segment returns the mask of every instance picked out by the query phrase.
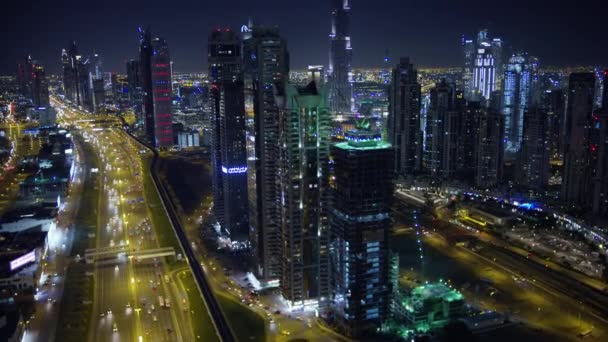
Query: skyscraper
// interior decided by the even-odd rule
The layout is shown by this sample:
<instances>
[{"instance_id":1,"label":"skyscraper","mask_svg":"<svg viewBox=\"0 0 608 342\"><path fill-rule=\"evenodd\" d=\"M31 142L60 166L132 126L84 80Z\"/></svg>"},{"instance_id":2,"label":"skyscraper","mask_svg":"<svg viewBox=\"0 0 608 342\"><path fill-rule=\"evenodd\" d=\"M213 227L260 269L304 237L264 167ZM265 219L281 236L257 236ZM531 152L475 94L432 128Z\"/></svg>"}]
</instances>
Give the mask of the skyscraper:
<instances>
[{"instance_id":1,"label":"skyscraper","mask_svg":"<svg viewBox=\"0 0 608 342\"><path fill-rule=\"evenodd\" d=\"M222 229L229 235L234 247L242 248L248 245L249 237L247 179L247 153L245 139L245 111L243 73L240 41L236 33L228 29L224 30L217 29L211 33L208 42L208 57L210 89L210 96L212 104L212 119L214 123L212 152L213 176L214 210L215 215Z\"/></svg>"},{"instance_id":2,"label":"skyscraper","mask_svg":"<svg viewBox=\"0 0 608 342\"><path fill-rule=\"evenodd\" d=\"M168 148L174 146L173 135L171 102L172 100L171 83L170 60L169 52L167 44L165 40L161 38L155 38L152 42L152 48L153 52L151 60L153 102L154 118L154 134L155 145L159 148Z\"/></svg>"},{"instance_id":3,"label":"skyscraper","mask_svg":"<svg viewBox=\"0 0 608 342\"><path fill-rule=\"evenodd\" d=\"M523 137L524 114L532 101L532 90L531 83L536 69L530 62L526 54L520 53L512 56L509 60L505 67L503 83L503 104L502 104L505 126L505 130L504 135L506 143L505 148L507 153L514 154L519 151Z\"/></svg>"},{"instance_id":4,"label":"skyscraper","mask_svg":"<svg viewBox=\"0 0 608 342\"><path fill-rule=\"evenodd\" d=\"M126 66L127 72L127 80L128 84L127 88L130 106L133 107L136 114L138 124L141 124L143 119L142 116L142 107L143 103L142 92L142 81L141 66L138 60L130 59L132 60L128 61Z\"/></svg>"},{"instance_id":5,"label":"skyscraper","mask_svg":"<svg viewBox=\"0 0 608 342\"><path fill-rule=\"evenodd\" d=\"M138 28L139 36L139 56L141 81L143 96L143 121L144 135L147 142L155 147L154 109L152 71L152 56L153 52L151 32L149 28L145 29L145 30L140 27Z\"/></svg>"},{"instance_id":6,"label":"skyscraper","mask_svg":"<svg viewBox=\"0 0 608 342\"><path fill-rule=\"evenodd\" d=\"M64 93L67 99L74 103L78 104L79 98L78 94L77 81L77 67L79 60L76 43L72 42L68 50L63 49L61 57L63 72L63 87Z\"/></svg>"},{"instance_id":7,"label":"skyscraper","mask_svg":"<svg viewBox=\"0 0 608 342\"><path fill-rule=\"evenodd\" d=\"M502 40L499 38L490 38L488 35L488 30L485 29L478 32L476 41L463 37L462 41L464 57L463 82L465 99L469 101L477 101L484 100L489 101L491 95L494 90L500 89L502 76L502 52Z\"/></svg>"},{"instance_id":8,"label":"skyscraper","mask_svg":"<svg viewBox=\"0 0 608 342\"><path fill-rule=\"evenodd\" d=\"M526 110L524 117L523 132L523 136L518 165L518 183L531 189L542 190L547 186L549 175L549 163L550 147L548 138L550 133L547 113L542 109L534 106Z\"/></svg>"},{"instance_id":9,"label":"skyscraper","mask_svg":"<svg viewBox=\"0 0 608 342\"><path fill-rule=\"evenodd\" d=\"M420 128L421 94L421 87L417 80L417 72L407 57L402 57L400 63L392 70L392 82L390 86L389 116L387 125L388 133L388 139L394 147L394 170L396 174L404 177L415 174L421 170L422 160L422 132Z\"/></svg>"},{"instance_id":10,"label":"skyscraper","mask_svg":"<svg viewBox=\"0 0 608 342\"><path fill-rule=\"evenodd\" d=\"M457 178L468 181L474 178L477 157L476 153L478 146L479 120L480 115L483 110L479 102L467 102L465 107L462 111L460 119L460 126L458 135L457 154Z\"/></svg>"},{"instance_id":11,"label":"skyscraper","mask_svg":"<svg viewBox=\"0 0 608 342\"><path fill-rule=\"evenodd\" d=\"M591 204L592 182L593 174L591 136L591 125L595 84L595 77L593 73L574 73L569 76L568 98L565 124L564 147L564 160L562 188L562 199L569 204L576 207L590 208Z\"/></svg>"},{"instance_id":12,"label":"skyscraper","mask_svg":"<svg viewBox=\"0 0 608 342\"><path fill-rule=\"evenodd\" d=\"M249 205L249 222L252 229L252 237L251 242L257 266L257 275L266 282L278 282L281 274L282 241L281 236L281 210L279 174L279 109L275 103L274 92L282 93L289 76L289 59L286 42L280 35L277 28L256 27L250 28L248 38L243 43L243 48L246 106L248 110L247 125L247 150Z\"/></svg>"},{"instance_id":13,"label":"skyscraper","mask_svg":"<svg viewBox=\"0 0 608 342\"><path fill-rule=\"evenodd\" d=\"M597 152L597 163L595 167L593 206L593 213L605 216L608 216L608 70L603 71L603 84L602 107L595 116L598 131Z\"/></svg>"},{"instance_id":14,"label":"skyscraper","mask_svg":"<svg viewBox=\"0 0 608 342\"><path fill-rule=\"evenodd\" d=\"M389 280L390 254L391 207L393 194L393 160L394 154L389 143L382 141L380 133L361 126L356 130L345 133L347 142L338 143L331 148L331 180L330 184L332 201L329 213L331 232L331 248L333 309L337 321L347 336L357 338L370 331L375 331L388 316L391 288L391 284Z\"/></svg>"},{"instance_id":15,"label":"skyscraper","mask_svg":"<svg viewBox=\"0 0 608 342\"><path fill-rule=\"evenodd\" d=\"M24 60L24 63L18 65L18 73L17 75L20 91L27 99L31 100L33 106L37 108L46 107L49 105L49 99L48 82L46 76L44 67L32 59L31 55L27 55Z\"/></svg>"},{"instance_id":16,"label":"skyscraper","mask_svg":"<svg viewBox=\"0 0 608 342\"><path fill-rule=\"evenodd\" d=\"M548 138L550 147L550 158L553 160L563 160L563 143L564 127L565 103L564 92L560 89L553 89L543 94L543 104L542 106L547 112L549 123L549 136Z\"/></svg>"},{"instance_id":17,"label":"skyscraper","mask_svg":"<svg viewBox=\"0 0 608 342\"><path fill-rule=\"evenodd\" d=\"M503 116L495 109L497 108L483 108L480 114L478 124L479 122L476 173L475 183L478 187L485 188L491 188L497 186L502 179L503 169L503 156L504 152L503 135L504 127Z\"/></svg>"},{"instance_id":18,"label":"skyscraper","mask_svg":"<svg viewBox=\"0 0 608 342\"><path fill-rule=\"evenodd\" d=\"M352 50L350 32L350 0L331 0L331 17L330 50L330 56L328 72L330 85L329 102L331 112L352 112Z\"/></svg>"},{"instance_id":19,"label":"skyscraper","mask_svg":"<svg viewBox=\"0 0 608 342\"><path fill-rule=\"evenodd\" d=\"M280 108L280 144L281 148L280 163L281 205L283 250L281 287L284 298L292 308L317 305L323 310L329 301L329 273L328 228L327 214L328 206L329 118L329 113L327 105L327 85L319 87L312 81L307 87L297 88L291 84L286 87L284 94L278 94L277 103Z\"/></svg>"}]
</instances>

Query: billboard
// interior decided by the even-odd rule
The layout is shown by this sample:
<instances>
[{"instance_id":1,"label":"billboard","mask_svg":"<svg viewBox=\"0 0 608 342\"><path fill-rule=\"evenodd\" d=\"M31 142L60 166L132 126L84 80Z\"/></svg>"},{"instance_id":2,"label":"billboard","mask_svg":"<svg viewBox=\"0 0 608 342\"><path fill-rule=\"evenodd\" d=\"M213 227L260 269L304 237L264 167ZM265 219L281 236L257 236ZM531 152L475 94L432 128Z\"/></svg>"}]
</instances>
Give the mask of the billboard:
<instances>
[{"instance_id":1,"label":"billboard","mask_svg":"<svg viewBox=\"0 0 608 342\"><path fill-rule=\"evenodd\" d=\"M36 260L35 250L32 250L32 251L15 259L11 261L10 262L10 270L13 271L16 269Z\"/></svg>"}]
</instances>

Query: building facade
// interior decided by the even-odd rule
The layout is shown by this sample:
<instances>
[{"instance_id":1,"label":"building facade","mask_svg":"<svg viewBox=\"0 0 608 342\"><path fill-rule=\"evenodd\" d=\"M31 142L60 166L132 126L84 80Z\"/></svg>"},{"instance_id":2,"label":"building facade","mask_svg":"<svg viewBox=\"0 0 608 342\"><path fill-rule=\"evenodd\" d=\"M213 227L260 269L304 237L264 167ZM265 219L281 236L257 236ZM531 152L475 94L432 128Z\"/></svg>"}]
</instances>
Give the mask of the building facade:
<instances>
[{"instance_id":1,"label":"building facade","mask_svg":"<svg viewBox=\"0 0 608 342\"><path fill-rule=\"evenodd\" d=\"M329 237L328 218L328 185L329 139L329 112L327 102L328 89L326 85L319 87L312 81L307 87L299 88L292 85L287 86L284 93L277 96L277 103L281 109L280 114L280 168L282 232L283 247L281 287L283 296L291 308L312 307L317 306L322 310L326 310L329 299L329 258L328 241Z\"/></svg>"},{"instance_id":2,"label":"building facade","mask_svg":"<svg viewBox=\"0 0 608 342\"><path fill-rule=\"evenodd\" d=\"M534 190L543 190L548 184L549 170L550 147L548 138L550 133L548 116L545 110L537 107L533 107L525 112L523 127L523 136L518 164L518 183Z\"/></svg>"},{"instance_id":3,"label":"building facade","mask_svg":"<svg viewBox=\"0 0 608 342\"><path fill-rule=\"evenodd\" d=\"M161 149L166 149L174 146L172 119L172 109L171 104L172 100L170 62L170 58L168 46L165 40L161 38L155 38L152 42L152 56L151 60L152 82L154 121L154 138L155 146Z\"/></svg>"},{"instance_id":4,"label":"building facade","mask_svg":"<svg viewBox=\"0 0 608 342\"><path fill-rule=\"evenodd\" d=\"M373 332L389 317L389 307L392 290L390 279L390 231L392 226L391 213L393 186L393 152L390 144L382 140L380 132L362 129L345 133L347 141L336 144L331 149L331 180L330 185L332 198L329 216L331 231L332 294L333 300L332 309L338 324L346 335L352 338L360 338L368 332Z\"/></svg>"},{"instance_id":5,"label":"building facade","mask_svg":"<svg viewBox=\"0 0 608 342\"><path fill-rule=\"evenodd\" d=\"M240 39L236 33L228 29L224 30L217 29L210 34L208 45L208 57L210 89L210 98L212 110L213 132L212 160L213 174L214 211L216 218L222 229L229 237L235 248L246 248L249 244L248 201L247 195L247 154L245 140L245 116L244 89Z\"/></svg>"},{"instance_id":6,"label":"building facade","mask_svg":"<svg viewBox=\"0 0 608 342\"><path fill-rule=\"evenodd\" d=\"M387 125L387 133L389 142L394 146L394 170L397 175L404 177L420 172L422 163L422 141L423 135L420 128L421 94L421 87L417 80L417 72L407 57L403 57L392 72L392 82L390 86L389 115Z\"/></svg>"},{"instance_id":7,"label":"building facade","mask_svg":"<svg viewBox=\"0 0 608 342\"><path fill-rule=\"evenodd\" d=\"M352 49L350 33L350 0L331 0L331 22L330 45L330 56L328 72L330 86L329 99L330 111L333 113L343 113L352 111Z\"/></svg>"},{"instance_id":8,"label":"building facade","mask_svg":"<svg viewBox=\"0 0 608 342\"><path fill-rule=\"evenodd\" d=\"M478 136L476 173L475 180L475 185L481 188L491 188L496 186L501 182L503 174L503 160L504 150L503 135L504 127L503 116L496 110L492 108L484 108L479 117L478 121L479 125Z\"/></svg>"},{"instance_id":9,"label":"building facade","mask_svg":"<svg viewBox=\"0 0 608 342\"><path fill-rule=\"evenodd\" d=\"M248 175L249 221L251 228L251 245L257 266L257 276L267 283L277 283L281 274L282 241L281 236L281 210L279 172L279 109L275 101L275 93L282 93L289 78L289 60L286 41L281 37L277 28L252 27L249 32L248 39L243 41L244 72L247 115L247 153Z\"/></svg>"}]
</instances>

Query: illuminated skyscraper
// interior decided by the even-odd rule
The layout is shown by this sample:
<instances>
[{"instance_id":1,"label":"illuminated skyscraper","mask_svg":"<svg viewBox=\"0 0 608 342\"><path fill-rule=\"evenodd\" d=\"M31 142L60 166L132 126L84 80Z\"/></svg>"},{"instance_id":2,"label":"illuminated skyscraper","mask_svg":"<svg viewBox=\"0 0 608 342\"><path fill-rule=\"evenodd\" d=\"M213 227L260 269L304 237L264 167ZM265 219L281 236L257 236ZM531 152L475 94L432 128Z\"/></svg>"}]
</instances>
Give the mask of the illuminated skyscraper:
<instances>
[{"instance_id":1,"label":"illuminated skyscraper","mask_svg":"<svg viewBox=\"0 0 608 342\"><path fill-rule=\"evenodd\" d=\"M503 136L504 126L503 117L496 108L483 108L478 119L479 128L478 132L476 166L476 172L475 185L482 188L491 188L497 186L502 179L503 171L503 159L504 151Z\"/></svg>"},{"instance_id":2,"label":"illuminated skyscraper","mask_svg":"<svg viewBox=\"0 0 608 342\"><path fill-rule=\"evenodd\" d=\"M591 141L591 125L595 87L595 77L593 73L574 73L570 75L569 82L564 141L564 160L562 188L562 199L574 207L590 208L593 190L592 189L593 170L592 153L597 152Z\"/></svg>"},{"instance_id":3,"label":"illuminated skyscraper","mask_svg":"<svg viewBox=\"0 0 608 342\"><path fill-rule=\"evenodd\" d=\"M332 309L335 314L337 322L347 336L357 338L368 332L374 332L388 316L390 296L392 287L389 277L390 264L391 208L393 193L393 160L394 154L389 143L382 141L381 133L360 126L357 130L345 132L346 142L339 143L331 147L331 180L330 184L332 200L329 215L331 230L332 295L333 299Z\"/></svg>"},{"instance_id":4,"label":"illuminated skyscraper","mask_svg":"<svg viewBox=\"0 0 608 342\"><path fill-rule=\"evenodd\" d=\"M394 169L395 173L403 177L409 176L420 172L422 163L422 132L420 128L421 94L421 87L417 80L417 72L407 57L403 57L392 72L392 82L390 86L390 91L389 114L387 126L388 134L388 139L394 147Z\"/></svg>"},{"instance_id":5,"label":"illuminated skyscraper","mask_svg":"<svg viewBox=\"0 0 608 342\"><path fill-rule=\"evenodd\" d=\"M18 64L18 75L17 75L20 91L25 97L32 101L32 103L36 108L47 107L49 106L49 99L48 82L46 76L44 67L33 60L30 55L27 55L23 64Z\"/></svg>"},{"instance_id":6,"label":"illuminated skyscraper","mask_svg":"<svg viewBox=\"0 0 608 342\"><path fill-rule=\"evenodd\" d=\"M72 42L68 50L63 49L61 57L63 72L63 86L64 94L68 100L74 103L78 104L78 97L79 99L77 84L77 68L80 58L78 54L76 43Z\"/></svg>"},{"instance_id":7,"label":"illuminated skyscraper","mask_svg":"<svg viewBox=\"0 0 608 342\"><path fill-rule=\"evenodd\" d=\"M208 57L210 89L210 99L212 104L213 136L212 154L213 174L214 212L222 229L228 234L235 248L248 246L249 236L247 178L247 155L245 137L245 113L243 72L241 56L241 45L238 35L229 29L222 30L218 29L211 32L208 42Z\"/></svg>"},{"instance_id":8,"label":"illuminated skyscraper","mask_svg":"<svg viewBox=\"0 0 608 342\"><path fill-rule=\"evenodd\" d=\"M174 144L173 138L172 115L172 110L171 103L172 99L171 84L170 57L168 47L166 41L161 38L155 38L152 42L152 48L153 52L151 60L153 102L154 118L154 134L155 145L159 148L171 148Z\"/></svg>"},{"instance_id":9,"label":"illuminated skyscraper","mask_svg":"<svg viewBox=\"0 0 608 342\"><path fill-rule=\"evenodd\" d=\"M597 153L597 163L595 168L593 206L593 213L601 215L608 216L608 70L603 71L603 84L602 107L597 113L595 118L598 130Z\"/></svg>"},{"instance_id":10,"label":"illuminated skyscraper","mask_svg":"<svg viewBox=\"0 0 608 342\"><path fill-rule=\"evenodd\" d=\"M143 124L145 137L148 143L154 146L155 142L154 113L153 87L152 74L152 56L153 52L151 32L149 28L145 29L145 30L140 27L138 28L139 36L139 56L143 102Z\"/></svg>"},{"instance_id":11,"label":"illuminated skyscraper","mask_svg":"<svg viewBox=\"0 0 608 342\"><path fill-rule=\"evenodd\" d=\"M465 91L465 98L469 100L473 98L474 88L473 83L473 79L475 62L476 52L476 47L473 39L468 39L463 36L462 38L462 42L464 57L463 80L463 84Z\"/></svg>"},{"instance_id":12,"label":"illuminated skyscraper","mask_svg":"<svg viewBox=\"0 0 608 342\"><path fill-rule=\"evenodd\" d=\"M350 32L350 0L331 0L331 17L330 50L330 58L328 71L330 87L329 100L330 110L332 113L339 112L352 112L352 50Z\"/></svg>"},{"instance_id":13,"label":"illuminated skyscraper","mask_svg":"<svg viewBox=\"0 0 608 342\"><path fill-rule=\"evenodd\" d=\"M464 95L468 101L478 101L482 100L489 101L493 91L501 88L502 70L503 70L502 61L502 40L499 38L492 38L488 37L488 31L484 29L478 32L476 40L462 38L463 51L464 55L464 68L463 73Z\"/></svg>"},{"instance_id":14,"label":"illuminated skyscraper","mask_svg":"<svg viewBox=\"0 0 608 342\"><path fill-rule=\"evenodd\" d=\"M282 93L289 76L289 59L286 42L280 35L277 28L256 27L250 28L248 38L243 43L245 87L245 100L247 112L247 150L249 206L249 220L252 231L251 243L257 266L257 276L266 282L278 282L281 274L282 243L281 230L281 209L279 175L279 109L275 102L274 93Z\"/></svg>"},{"instance_id":15,"label":"illuminated skyscraper","mask_svg":"<svg viewBox=\"0 0 608 342\"><path fill-rule=\"evenodd\" d=\"M502 102L502 108L505 125L504 137L506 142L505 145L506 152L513 154L520 150L523 137L524 114L532 102L532 79L535 78L535 69L529 60L527 55L521 53L512 56L509 60L505 67Z\"/></svg>"},{"instance_id":16,"label":"illuminated skyscraper","mask_svg":"<svg viewBox=\"0 0 608 342\"><path fill-rule=\"evenodd\" d=\"M312 82L302 89L289 84L284 93L277 96L277 103L281 109L280 114L280 144L281 148L280 163L281 205L283 250L281 287L284 298L292 308L317 305L323 310L328 306L329 294L328 206L329 119L326 84L318 89L316 83Z\"/></svg>"}]
</instances>

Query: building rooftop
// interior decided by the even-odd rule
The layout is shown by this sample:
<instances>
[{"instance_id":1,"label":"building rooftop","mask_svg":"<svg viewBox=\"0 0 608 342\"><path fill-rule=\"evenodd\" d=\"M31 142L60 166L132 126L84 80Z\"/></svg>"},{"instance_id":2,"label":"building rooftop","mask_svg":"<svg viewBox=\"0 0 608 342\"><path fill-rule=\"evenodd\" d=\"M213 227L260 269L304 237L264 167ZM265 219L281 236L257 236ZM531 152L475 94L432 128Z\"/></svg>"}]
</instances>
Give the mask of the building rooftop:
<instances>
[{"instance_id":1,"label":"building rooftop","mask_svg":"<svg viewBox=\"0 0 608 342\"><path fill-rule=\"evenodd\" d=\"M427 300L441 300L447 302L459 301L464 299L462 294L448 285L442 282L430 283L417 287L412 290L410 295L405 297L402 304L410 311L421 308Z\"/></svg>"}]
</instances>

